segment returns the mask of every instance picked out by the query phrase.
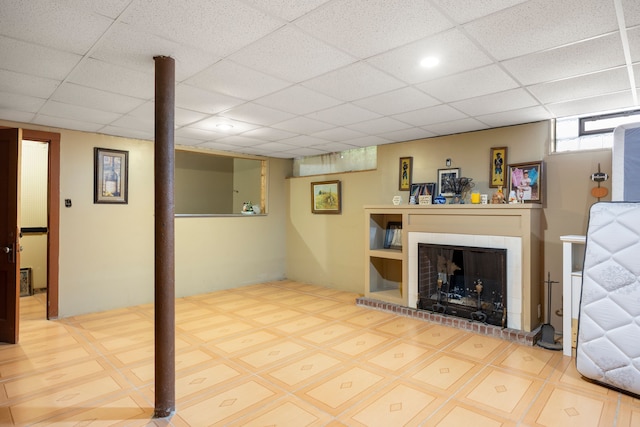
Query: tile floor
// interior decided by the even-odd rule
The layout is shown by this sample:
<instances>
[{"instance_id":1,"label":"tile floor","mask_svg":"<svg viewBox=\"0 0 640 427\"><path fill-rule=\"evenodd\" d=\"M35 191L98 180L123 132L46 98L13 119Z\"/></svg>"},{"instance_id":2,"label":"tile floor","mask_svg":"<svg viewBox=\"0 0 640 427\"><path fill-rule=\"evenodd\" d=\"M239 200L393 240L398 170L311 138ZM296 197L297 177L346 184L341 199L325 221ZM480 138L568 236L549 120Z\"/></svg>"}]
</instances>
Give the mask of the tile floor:
<instances>
[{"instance_id":1,"label":"tile floor","mask_svg":"<svg viewBox=\"0 0 640 427\"><path fill-rule=\"evenodd\" d=\"M153 420L153 306L145 305L53 321L44 320L43 295L21 298L21 344L0 346L0 425L54 426L208 426L465 426L640 426L640 400L582 380L575 370L573 359L553 352L354 305L356 294L283 280L176 300L176 413L169 419Z\"/></svg>"}]
</instances>

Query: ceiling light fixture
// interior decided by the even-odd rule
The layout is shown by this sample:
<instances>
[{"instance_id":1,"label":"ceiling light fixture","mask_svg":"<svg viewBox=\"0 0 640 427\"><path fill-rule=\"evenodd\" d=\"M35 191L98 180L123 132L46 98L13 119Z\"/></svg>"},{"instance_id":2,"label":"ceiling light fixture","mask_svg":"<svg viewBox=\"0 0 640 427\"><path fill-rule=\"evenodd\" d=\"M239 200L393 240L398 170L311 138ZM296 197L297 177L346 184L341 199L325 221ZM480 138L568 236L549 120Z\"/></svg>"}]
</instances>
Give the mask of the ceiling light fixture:
<instances>
[{"instance_id":1,"label":"ceiling light fixture","mask_svg":"<svg viewBox=\"0 0 640 427\"><path fill-rule=\"evenodd\" d=\"M420 62L420 65L425 68L432 68L438 65L440 61L439 58L432 56L431 56L423 58Z\"/></svg>"},{"instance_id":2,"label":"ceiling light fixture","mask_svg":"<svg viewBox=\"0 0 640 427\"><path fill-rule=\"evenodd\" d=\"M232 125L228 124L217 124L216 127L221 130L223 131L227 131L232 129L233 127Z\"/></svg>"}]
</instances>

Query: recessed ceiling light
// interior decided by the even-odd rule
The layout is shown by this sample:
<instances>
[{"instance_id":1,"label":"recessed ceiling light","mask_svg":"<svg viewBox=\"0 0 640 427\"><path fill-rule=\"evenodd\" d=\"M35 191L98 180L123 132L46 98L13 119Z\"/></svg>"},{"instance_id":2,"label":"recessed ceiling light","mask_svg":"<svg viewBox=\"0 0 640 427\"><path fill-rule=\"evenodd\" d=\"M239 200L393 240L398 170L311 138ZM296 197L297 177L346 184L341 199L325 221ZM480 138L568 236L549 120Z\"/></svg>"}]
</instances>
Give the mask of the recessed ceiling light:
<instances>
[{"instance_id":1,"label":"recessed ceiling light","mask_svg":"<svg viewBox=\"0 0 640 427\"><path fill-rule=\"evenodd\" d=\"M420 65L425 68L430 68L434 67L438 65L440 61L437 57L430 56L424 58L420 61Z\"/></svg>"},{"instance_id":2,"label":"recessed ceiling light","mask_svg":"<svg viewBox=\"0 0 640 427\"><path fill-rule=\"evenodd\" d=\"M231 130L233 127L232 125L228 124L220 124L216 125L217 128L223 131Z\"/></svg>"}]
</instances>

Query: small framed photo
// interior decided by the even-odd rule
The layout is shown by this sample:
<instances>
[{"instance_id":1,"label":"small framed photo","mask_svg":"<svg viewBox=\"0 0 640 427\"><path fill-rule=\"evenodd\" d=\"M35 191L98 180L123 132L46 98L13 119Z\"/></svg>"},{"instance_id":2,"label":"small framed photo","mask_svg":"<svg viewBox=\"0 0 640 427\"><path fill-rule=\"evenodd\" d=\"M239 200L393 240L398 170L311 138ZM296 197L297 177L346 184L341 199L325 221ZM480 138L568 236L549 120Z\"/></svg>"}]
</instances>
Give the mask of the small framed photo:
<instances>
[{"instance_id":1,"label":"small framed photo","mask_svg":"<svg viewBox=\"0 0 640 427\"><path fill-rule=\"evenodd\" d=\"M435 191L436 187L436 183L412 183L411 186L409 201L409 204L419 204L424 205L433 203L433 198Z\"/></svg>"},{"instance_id":2,"label":"small framed photo","mask_svg":"<svg viewBox=\"0 0 640 427\"><path fill-rule=\"evenodd\" d=\"M412 182L412 165L413 157L401 157L399 161L399 191L410 191L410 187Z\"/></svg>"},{"instance_id":3,"label":"small framed photo","mask_svg":"<svg viewBox=\"0 0 640 427\"><path fill-rule=\"evenodd\" d=\"M313 182L311 184L311 193L312 213L317 214L341 214L341 183L338 179L333 181Z\"/></svg>"},{"instance_id":4,"label":"small framed photo","mask_svg":"<svg viewBox=\"0 0 640 427\"><path fill-rule=\"evenodd\" d=\"M115 150L95 147L94 150L94 203L115 204L128 204L128 151Z\"/></svg>"},{"instance_id":5,"label":"small framed photo","mask_svg":"<svg viewBox=\"0 0 640 427\"><path fill-rule=\"evenodd\" d=\"M386 229L385 238L383 247L386 249L402 249L402 222L389 222Z\"/></svg>"},{"instance_id":6,"label":"small framed photo","mask_svg":"<svg viewBox=\"0 0 640 427\"><path fill-rule=\"evenodd\" d=\"M448 169L438 169L438 179L437 194L441 194L446 197L454 196L450 188L450 180L455 179L460 177L460 168L450 168Z\"/></svg>"},{"instance_id":7,"label":"small framed photo","mask_svg":"<svg viewBox=\"0 0 640 427\"><path fill-rule=\"evenodd\" d=\"M535 162L512 164L508 165L509 175L509 194L513 191L516 197L516 200L524 202L543 203L544 176L543 161Z\"/></svg>"},{"instance_id":8,"label":"small framed photo","mask_svg":"<svg viewBox=\"0 0 640 427\"><path fill-rule=\"evenodd\" d=\"M508 182L507 175L507 147L494 147L490 149L490 172L489 187L506 187Z\"/></svg>"}]
</instances>

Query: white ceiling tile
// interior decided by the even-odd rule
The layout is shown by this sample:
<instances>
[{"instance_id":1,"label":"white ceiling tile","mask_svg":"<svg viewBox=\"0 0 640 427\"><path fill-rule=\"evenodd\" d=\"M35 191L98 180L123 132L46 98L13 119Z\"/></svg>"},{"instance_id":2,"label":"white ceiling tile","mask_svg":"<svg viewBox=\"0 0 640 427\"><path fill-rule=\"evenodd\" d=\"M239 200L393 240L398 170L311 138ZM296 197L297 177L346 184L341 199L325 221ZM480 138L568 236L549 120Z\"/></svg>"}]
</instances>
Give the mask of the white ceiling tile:
<instances>
[{"instance_id":1,"label":"white ceiling tile","mask_svg":"<svg viewBox=\"0 0 640 427\"><path fill-rule=\"evenodd\" d=\"M463 118L465 119L456 120L448 122L429 125L426 129L437 135L444 135L474 131L487 129L489 126L473 118Z\"/></svg>"},{"instance_id":2,"label":"white ceiling tile","mask_svg":"<svg viewBox=\"0 0 640 427\"><path fill-rule=\"evenodd\" d=\"M458 23L465 23L476 19L499 11L518 4L523 3L529 0L483 0L480 2L476 0L431 0L436 4L443 9L446 14L454 19Z\"/></svg>"},{"instance_id":3,"label":"white ceiling tile","mask_svg":"<svg viewBox=\"0 0 640 427\"><path fill-rule=\"evenodd\" d=\"M640 24L640 3L636 0L621 0L622 7L624 15L626 27L629 28Z\"/></svg>"},{"instance_id":4,"label":"white ceiling tile","mask_svg":"<svg viewBox=\"0 0 640 427\"><path fill-rule=\"evenodd\" d=\"M292 26L288 25L230 56L230 59L253 69L262 71L284 80L295 82L301 82L341 67L353 62L354 59L337 49L325 44Z\"/></svg>"},{"instance_id":5,"label":"white ceiling tile","mask_svg":"<svg viewBox=\"0 0 640 427\"><path fill-rule=\"evenodd\" d=\"M141 99L91 88L71 83L63 83L54 93L51 99L65 103L75 103L80 106L91 108L99 104L101 110L122 114L127 113L143 104L145 101Z\"/></svg>"},{"instance_id":6,"label":"white ceiling tile","mask_svg":"<svg viewBox=\"0 0 640 427\"><path fill-rule=\"evenodd\" d=\"M595 96L630 89L628 73L626 67L619 68L610 70L541 84L529 86L528 90L543 103L551 103Z\"/></svg>"},{"instance_id":7,"label":"white ceiling tile","mask_svg":"<svg viewBox=\"0 0 640 427\"><path fill-rule=\"evenodd\" d=\"M414 84L486 65L492 63L491 59L458 29L452 29L368 59L366 61L377 67L406 82ZM420 65L420 61L427 56L439 57L440 63L432 68L426 68Z\"/></svg>"},{"instance_id":8,"label":"white ceiling tile","mask_svg":"<svg viewBox=\"0 0 640 427\"><path fill-rule=\"evenodd\" d=\"M0 117L4 120L26 123L30 123L35 116L35 113L29 112L23 112L19 111L14 108L0 108Z\"/></svg>"},{"instance_id":9,"label":"white ceiling tile","mask_svg":"<svg viewBox=\"0 0 640 427\"><path fill-rule=\"evenodd\" d=\"M346 126L350 129L355 130L367 134L377 134L386 133L409 128L412 126L389 117L381 117L374 119Z\"/></svg>"},{"instance_id":10,"label":"white ceiling tile","mask_svg":"<svg viewBox=\"0 0 640 427\"><path fill-rule=\"evenodd\" d=\"M392 116L398 120L416 126L426 126L431 124L461 119L466 117L465 114L447 105L443 104L435 106L400 114Z\"/></svg>"},{"instance_id":11,"label":"white ceiling tile","mask_svg":"<svg viewBox=\"0 0 640 427\"><path fill-rule=\"evenodd\" d=\"M331 129L311 134L311 136L331 141L339 141L358 137L366 135L364 133L342 127L336 127Z\"/></svg>"},{"instance_id":12,"label":"white ceiling tile","mask_svg":"<svg viewBox=\"0 0 640 427\"><path fill-rule=\"evenodd\" d=\"M2 1L2 19L0 27L0 34L39 45L53 48L57 50L79 54L84 54L99 39L103 32L107 30L114 20L82 8L69 7L66 2L41 0L31 0L26 2L22 1Z\"/></svg>"},{"instance_id":13,"label":"white ceiling tile","mask_svg":"<svg viewBox=\"0 0 640 427\"><path fill-rule=\"evenodd\" d=\"M214 150L229 152L238 152L238 146L216 142L217 141L208 141L198 145L198 148L203 148L207 149Z\"/></svg>"},{"instance_id":14,"label":"white ceiling tile","mask_svg":"<svg viewBox=\"0 0 640 427\"><path fill-rule=\"evenodd\" d=\"M453 107L471 116L501 112L513 109L519 109L534 106L538 104L536 100L528 93L523 89L513 89L504 92L496 93L451 103Z\"/></svg>"},{"instance_id":15,"label":"white ceiling tile","mask_svg":"<svg viewBox=\"0 0 640 427\"><path fill-rule=\"evenodd\" d=\"M437 100L428 95L423 92L412 87L407 87L396 90L353 102L355 104L383 115L391 115L419 109L439 104Z\"/></svg>"},{"instance_id":16,"label":"white ceiling tile","mask_svg":"<svg viewBox=\"0 0 640 427\"><path fill-rule=\"evenodd\" d=\"M110 125L120 128L129 129L151 134L153 135L155 131L155 123L152 117L137 117L130 115L125 115L113 121Z\"/></svg>"},{"instance_id":17,"label":"white ceiling tile","mask_svg":"<svg viewBox=\"0 0 640 427\"><path fill-rule=\"evenodd\" d=\"M260 97L277 91L291 85L289 82L226 60L223 60L218 62L187 80L185 82L193 86L246 100Z\"/></svg>"},{"instance_id":18,"label":"white ceiling tile","mask_svg":"<svg viewBox=\"0 0 640 427\"><path fill-rule=\"evenodd\" d=\"M110 0L107 2L103 0L64 0L70 9L83 9L97 14L106 16L115 19L122 13L131 2L131 0Z\"/></svg>"},{"instance_id":19,"label":"white ceiling tile","mask_svg":"<svg viewBox=\"0 0 640 427\"><path fill-rule=\"evenodd\" d=\"M408 141L427 138L432 137L437 135L433 133L418 127L414 127L405 129L382 134L380 136L391 141L397 142Z\"/></svg>"},{"instance_id":20,"label":"white ceiling tile","mask_svg":"<svg viewBox=\"0 0 640 427\"><path fill-rule=\"evenodd\" d=\"M0 92L4 92L30 96L41 98L47 98L52 95L55 90L59 85L59 81L11 71L0 69Z\"/></svg>"},{"instance_id":21,"label":"white ceiling tile","mask_svg":"<svg viewBox=\"0 0 640 427\"><path fill-rule=\"evenodd\" d=\"M46 101L45 99L19 94L0 92L0 108L7 109L7 110L12 109L23 112L32 113L36 113L43 106Z\"/></svg>"},{"instance_id":22,"label":"white ceiling tile","mask_svg":"<svg viewBox=\"0 0 640 427\"><path fill-rule=\"evenodd\" d=\"M256 100L257 103L270 107L295 114L304 115L320 110L332 107L341 104L342 102L330 97L300 86L293 86L263 97Z\"/></svg>"},{"instance_id":23,"label":"white ceiling tile","mask_svg":"<svg viewBox=\"0 0 640 427\"><path fill-rule=\"evenodd\" d=\"M145 99L151 99L154 95L154 75L125 68L93 59L87 59L80 64L70 75L68 81L74 83L85 86L91 87L105 91Z\"/></svg>"},{"instance_id":24,"label":"white ceiling tile","mask_svg":"<svg viewBox=\"0 0 640 427\"><path fill-rule=\"evenodd\" d=\"M631 60L634 64L640 62L640 27L636 27L638 28L632 29L627 31L627 37L628 37Z\"/></svg>"},{"instance_id":25,"label":"white ceiling tile","mask_svg":"<svg viewBox=\"0 0 640 427\"><path fill-rule=\"evenodd\" d=\"M477 116L477 119L493 127L507 126L517 124L546 120L551 118L551 114L544 108L540 106L535 106L526 108L507 111L484 115Z\"/></svg>"},{"instance_id":26,"label":"white ceiling tile","mask_svg":"<svg viewBox=\"0 0 640 427\"><path fill-rule=\"evenodd\" d=\"M109 125L101 128L97 131L100 133L128 138L138 139L145 140L154 140L154 133L152 129L151 132L134 129L127 128L123 128Z\"/></svg>"},{"instance_id":27,"label":"white ceiling tile","mask_svg":"<svg viewBox=\"0 0 640 427\"><path fill-rule=\"evenodd\" d=\"M380 117L378 114L352 104L346 103L341 105L312 113L307 115L307 117L340 126L348 125Z\"/></svg>"},{"instance_id":28,"label":"white ceiling tile","mask_svg":"<svg viewBox=\"0 0 640 427\"><path fill-rule=\"evenodd\" d=\"M6 37L0 36L0 58L2 58L2 62L0 66L3 69L56 80L62 81L78 63L81 59L81 56L74 54L60 51L13 39Z\"/></svg>"},{"instance_id":29,"label":"white ceiling tile","mask_svg":"<svg viewBox=\"0 0 640 427\"><path fill-rule=\"evenodd\" d=\"M305 82L303 85L316 91L344 101L352 101L403 87L404 83L375 68L364 62L357 62L348 66L328 73Z\"/></svg>"},{"instance_id":30,"label":"white ceiling tile","mask_svg":"<svg viewBox=\"0 0 640 427\"><path fill-rule=\"evenodd\" d=\"M628 108L634 107L633 100L630 90L621 92L559 103L548 104L547 108L553 113L555 117L567 117L576 115Z\"/></svg>"},{"instance_id":31,"label":"white ceiling tile","mask_svg":"<svg viewBox=\"0 0 640 427\"><path fill-rule=\"evenodd\" d=\"M497 65L493 64L488 66L440 78L416 85L420 89L443 102L450 102L503 91L515 88L519 85L512 78Z\"/></svg>"},{"instance_id":32,"label":"white ceiling tile","mask_svg":"<svg viewBox=\"0 0 640 427\"><path fill-rule=\"evenodd\" d=\"M206 141L215 140L227 136L221 132L217 132L209 129L202 129L189 126L187 126L176 129L174 133L178 137L191 139L195 140Z\"/></svg>"},{"instance_id":33,"label":"white ceiling tile","mask_svg":"<svg viewBox=\"0 0 640 427\"><path fill-rule=\"evenodd\" d=\"M32 123L41 125L67 129L71 129L79 131L96 132L103 126L100 124L92 123L84 121L58 117L53 117L39 114L30 122Z\"/></svg>"},{"instance_id":34,"label":"white ceiling tile","mask_svg":"<svg viewBox=\"0 0 640 427\"><path fill-rule=\"evenodd\" d=\"M42 114L54 117L59 117L84 121L92 123L108 124L119 118L121 115L117 113L102 111L82 106L68 104L56 101L48 100L39 111Z\"/></svg>"},{"instance_id":35,"label":"white ceiling tile","mask_svg":"<svg viewBox=\"0 0 640 427\"><path fill-rule=\"evenodd\" d=\"M176 86L175 97L175 105L182 108L210 114L215 114L233 107L245 101L225 95L207 91L184 84L180 84Z\"/></svg>"},{"instance_id":36,"label":"white ceiling tile","mask_svg":"<svg viewBox=\"0 0 640 427\"><path fill-rule=\"evenodd\" d=\"M141 31L157 35L163 38L203 49L222 57L226 56L239 49L270 33L282 25L281 21L243 3L233 0L190 0L188 6L176 3L170 0L155 0L151 5L146 1L133 1L130 6L123 14L121 20L136 27Z\"/></svg>"},{"instance_id":37,"label":"white ceiling tile","mask_svg":"<svg viewBox=\"0 0 640 427\"><path fill-rule=\"evenodd\" d=\"M292 114L270 108L253 103L246 103L230 109L219 115L236 120L267 126L295 117Z\"/></svg>"},{"instance_id":38,"label":"white ceiling tile","mask_svg":"<svg viewBox=\"0 0 640 427\"><path fill-rule=\"evenodd\" d=\"M307 0L303 1L295 0L244 0L249 4L270 14L270 15L277 16L288 21L293 21L300 16L304 15L328 1L329 0Z\"/></svg>"},{"instance_id":39,"label":"white ceiling tile","mask_svg":"<svg viewBox=\"0 0 640 427\"><path fill-rule=\"evenodd\" d=\"M296 148L295 147L291 145L278 142L267 142L269 143L264 143L258 146L258 148L269 151L283 151L288 150Z\"/></svg>"},{"instance_id":40,"label":"white ceiling tile","mask_svg":"<svg viewBox=\"0 0 640 427\"><path fill-rule=\"evenodd\" d=\"M322 144L327 142L327 140L315 137L304 135L300 135L295 137L290 138L280 141L280 142L291 145L297 147L309 147L309 146Z\"/></svg>"},{"instance_id":41,"label":"white ceiling tile","mask_svg":"<svg viewBox=\"0 0 640 427\"><path fill-rule=\"evenodd\" d=\"M232 136L227 136L216 140L217 143L227 144L237 146L250 146L259 145L265 143L261 140L252 138L241 135L230 135Z\"/></svg>"},{"instance_id":42,"label":"white ceiling tile","mask_svg":"<svg viewBox=\"0 0 640 427\"><path fill-rule=\"evenodd\" d=\"M332 125L305 117L298 117L273 125L272 127L299 134L306 133L310 134L329 129L333 127Z\"/></svg>"},{"instance_id":43,"label":"white ceiling tile","mask_svg":"<svg viewBox=\"0 0 640 427\"><path fill-rule=\"evenodd\" d=\"M342 141L343 143L360 147L375 146L380 145L387 144L394 141L379 136L369 135L361 137Z\"/></svg>"},{"instance_id":44,"label":"white ceiling tile","mask_svg":"<svg viewBox=\"0 0 640 427\"><path fill-rule=\"evenodd\" d=\"M520 82L525 85L547 82L548 81L590 73L624 65L625 59L621 47L619 35L613 34L582 42L502 62L503 66Z\"/></svg>"},{"instance_id":45,"label":"white ceiling tile","mask_svg":"<svg viewBox=\"0 0 640 427\"><path fill-rule=\"evenodd\" d=\"M337 153L354 149L360 148L360 147L340 142L328 142L321 145L313 146L310 148L316 148L328 152L333 153Z\"/></svg>"},{"instance_id":46,"label":"white ceiling tile","mask_svg":"<svg viewBox=\"0 0 640 427\"><path fill-rule=\"evenodd\" d=\"M197 146L203 143L203 141L198 139L194 139L180 136L174 134L174 141L176 146L186 146L190 147Z\"/></svg>"},{"instance_id":47,"label":"white ceiling tile","mask_svg":"<svg viewBox=\"0 0 640 427\"><path fill-rule=\"evenodd\" d=\"M482 45L498 60L503 60L596 36L618 30L615 12L611 3L600 0L531 0L464 25L465 30ZM518 35L509 37L505 34Z\"/></svg>"},{"instance_id":48,"label":"white ceiling tile","mask_svg":"<svg viewBox=\"0 0 640 427\"><path fill-rule=\"evenodd\" d=\"M241 134L249 137L266 141L277 141L292 137L297 136L295 133L289 132L283 130L267 127L263 127L256 129Z\"/></svg>"},{"instance_id":49,"label":"white ceiling tile","mask_svg":"<svg viewBox=\"0 0 640 427\"><path fill-rule=\"evenodd\" d=\"M117 23L112 31L108 32L90 56L96 59L147 73L153 73L155 68L154 56L169 56L175 60L175 75L178 82L204 69L220 58L216 55L186 44L182 44L150 34L142 32L128 24Z\"/></svg>"},{"instance_id":50,"label":"white ceiling tile","mask_svg":"<svg viewBox=\"0 0 640 427\"><path fill-rule=\"evenodd\" d=\"M424 0L404 0L400 2L391 2L387 0L338 0L329 3L296 21L296 25L317 37L335 46L339 46L359 58L365 58L425 37L451 27L452 23L435 8Z\"/></svg>"},{"instance_id":51,"label":"white ceiling tile","mask_svg":"<svg viewBox=\"0 0 640 427\"><path fill-rule=\"evenodd\" d=\"M324 154L324 151L319 150L305 147L301 147L273 154L277 157L279 153L280 154L287 158L297 158L309 156L313 156L317 155Z\"/></svg>"}]
</instances>

